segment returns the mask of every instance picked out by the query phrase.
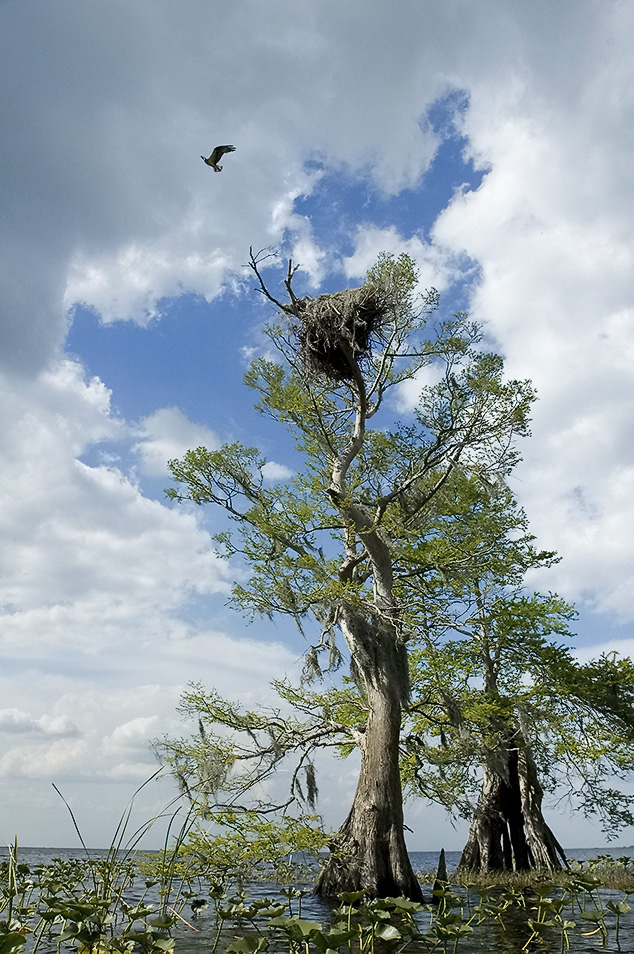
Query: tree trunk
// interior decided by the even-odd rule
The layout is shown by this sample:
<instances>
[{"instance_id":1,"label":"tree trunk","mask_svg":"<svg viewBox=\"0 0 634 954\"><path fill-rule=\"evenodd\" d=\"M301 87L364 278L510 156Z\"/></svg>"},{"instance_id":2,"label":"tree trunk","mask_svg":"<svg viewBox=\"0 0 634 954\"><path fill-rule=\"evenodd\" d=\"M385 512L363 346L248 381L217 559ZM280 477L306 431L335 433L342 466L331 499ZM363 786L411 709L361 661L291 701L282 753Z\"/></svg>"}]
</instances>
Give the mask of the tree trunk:
<instances>
[{"instance_id":1,"label":"tree trunk","mask_svg":"<svg viewBox=\"0 0 634 954\"><path fill-rule=\"evenodd\" d=\"M423 900L420 885L412 869L404 840L402 796L398 758L399 753L400 707L398 701L373 693L369 718L366 726L360 775L351 811L340 830L318 881L316 893L325 897L334 897L343 891L367 890L373 897L402 896L419 901Z\"/></svg>"},{"instance_id":2,"label":"tree trunk","mask_svg":"<svg viewBox=\"0 0 634 954\"><path fill-rule=\"evenodd\" d=\"M366 890L373 897L403 896L416 901L422 901L421 888L411 866L404 839L403 804L399 763L402 694L407 694L407 657L405 647L398 645L391 628L374 625L350 610L342 611L341 624L363 681L369 709L369 715L360 745L362 754L359 780L351 810L336 838L316 886L316 893L324 897L334 897L343 891Z\"/></svg>"},{"instance_id":3,"label":"tree trunk","mask_svg":"<svg viewBox=\"0 0 634 954\"><path fill-rule=\"evenodd\" d=\"M563 867L568 867L564 851L544 819L541 808L543 797L543 791L537 775L537 769L528 745L524 744L518 751L518 774L525 834L529 855L533 867L554 870L559 870Z\"/></svg>"},{"instance_id":4,"label":"tree trunk","mask_svg":"<svg viewBox=\"0 0 634 954\"><path fill-rule=\"evenodd\" d=\"M402 707L409 697L409 672L407 648L401 633L398 605L394 595L391 543L380 523L382 511L352 498L346 483L348 470L363 446L367 411L367 398L364 381L357 362L348 344L344 343L357 395L354 431L346 447L333 462L329 497L343 518L346 528L346 558L339 568L339 580L344 585L355 582L358 563L368 560L372 582L372 605L359 612L359 603L354 606L343 601L337 606L337 618L350 652L351 674L367 698L368 716L364 730L357 733L361 754L360 775L351 811L339 832L316 886L316 893L324 897L334 897L342 891L366 890L373 897L402 896L422 902L422 891L411 866L404 839L403 804L399 762Z\"/></svg>"},{"instance_id":5,"label":"tree trunk","mask_svg":"<svg viewBox=\"0 0 634 954\"><path fill-rule=\"evenodd\" d=\"M514 738L515 744L498 749L497 757L484 766L481 791L471 824L467 841L459 862L459 869L483 872L499 870L528 870L532 869L561 870L566 864L565 854L544 819L541 808L543 792L537 776L537 770L528 745L518 731Z\"/></svg>"}]
</instances>

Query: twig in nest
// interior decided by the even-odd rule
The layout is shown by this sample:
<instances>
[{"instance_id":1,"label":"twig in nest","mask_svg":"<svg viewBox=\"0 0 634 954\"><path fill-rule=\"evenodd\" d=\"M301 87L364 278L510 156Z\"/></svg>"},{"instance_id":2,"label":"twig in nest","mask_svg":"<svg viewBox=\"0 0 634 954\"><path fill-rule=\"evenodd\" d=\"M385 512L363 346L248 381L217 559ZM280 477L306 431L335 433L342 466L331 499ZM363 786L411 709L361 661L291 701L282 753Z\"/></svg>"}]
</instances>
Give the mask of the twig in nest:
<instances>
[{"instance_id":1,"label":"twig in nest","mask_svg":"<svg viewBox=\"0 0 634 954\"><path fill-rule=\"evenodd\" d=\"M369 354L372 336L377 334L386 322L389 303L384 295L374 288L363 287L320 296L316 299L304 298L294 300L298 322L294 328L300 344L302 362L309 373L323 374L336 381L351 380L356 376L350 360L356 362Z\"/></svg>"}]
</instances>

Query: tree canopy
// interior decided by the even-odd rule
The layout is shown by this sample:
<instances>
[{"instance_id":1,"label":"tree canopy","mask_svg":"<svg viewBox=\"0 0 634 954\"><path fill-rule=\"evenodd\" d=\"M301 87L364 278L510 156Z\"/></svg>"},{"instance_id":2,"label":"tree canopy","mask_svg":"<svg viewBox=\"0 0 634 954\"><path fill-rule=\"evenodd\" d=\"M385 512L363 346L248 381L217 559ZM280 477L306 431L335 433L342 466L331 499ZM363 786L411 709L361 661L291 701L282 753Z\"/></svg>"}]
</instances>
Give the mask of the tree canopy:
<instances>
[{"instance_id":1,"label":"tree canopy","mask_svg":"<svg viewBox=\"0 0 634 954\"><path fill-rule=\"evenodd\" d=\"M465 475L455 486L454 508L447 508L419 539L420 565L428 569L408 579L411 611L417 621L418 642L410 654L413 690L404 735L403 776L416 792L444 804L450 812L473 820L463 864L471 868L556 867L565 862L564 853L542 816L543 788L574 800L575 809L599 816L609 834L632 822L632 798L612 785L634 767L633 722L627 700L632 699L634 669L629 660L603 659L584 666L575 660L570 641L575 609L555 594L532 593L525 588L526 571L549 567L557 559L555 553L536 550L526 517L506 484L485 485ZM433 570L423 552L428 545L442 549L443 559ZM606 700L605 683L616 688Z\"/></svg>"},{"instance_id":2,"label":"tree canopy","mask_svg":"<svg viewBox=\"0 0 634 954\"><path fill-rule=\"evenodd\" d=\"M361 771L353 806L335 842L319 884L324 895L362 886L374 892L421 896L404 845L399 753L402 713L409 700L408 646L416 634L400 595L400 577L409 574L420 527L448 495L455 474L467 472L491 483L505 478L516 459L514 439L528 432L528 412L534 394L528 382L504 381L502 359L481 349L481 330L463 315L437 321L438 296L433 291L416 298L416 271L411 259L382 256L359 291L314 299L296 297L292 285L294 270L290 262L285 285L289 302L279 302L265 286L256 255L251 263L263 292L280 307L280 321L265 331L280 360L256 358L245 380L259 395L258 410L289 428L305 465L291 480L270 485L264 480L264 459L257 449L234 444L213 452L199 447L170 465L177 486L167 492L174 499L214 504L224 510L236 528L219 534L216 541L227 558L241 558L249 568L249 578L234 588L233 602L246 613L290 615L308 636L307 671L314 674L343 661L342 635L352 677L361 694L364 714L358 724L331 726L337 737L346 736L361 749ZM393 413L401 384L414 379L421 387L417 406L399 423ZM268 725L264 765L275 765L277 744ZM234 751L224 776L215 776L217 789L227 785ZM314 731L301 751L318 743Z\"/></svg>"},{"instance_id":3,"label":"tree canopy","mask_svg":"<svg viewBox=\"0 0 634 954\"><path fill-rule=\"evenodd\" d=\"M433 291L418 296L415 266L407 256L381 256L361 288L312 299L294 294L295 270L289 262L284 303L273 296L263 280L259 258L250 260L261 291L280 308L279 321L264 329L276 358L256 357L244 380L258 394L257 410L286 427L293 438L303 466L287 480L267 481L264 455L256 448L234 443L212 451L201 446L169 464L176 484L166 492L173 499L214 505L228 516L228 526L214 536L220 553L246 570L233 590L232 604L251 617L282 615L293 619L307 639L303 684L275 683L281 706L251 711L195 686L185 697L184 708L201 721L194 740L164 740L161 747L184 787L204 802L205 812L288 810L292 802L314 808L317 789L313 757L319 748L362 752L359 780L351 811L334 839L318 887L325 896L362 887L375 894L421 895L404 846L402 784L462 814L474 811L472 798L481 787L475 811L479 866L487 837L491 846L486 864L556 862L558 845L541 816L542 783L571 779L574 759L589 798L614 767L629 768L629 735L611 752L616 730L628 725L629 667L610 659L581 668L558 639L566 638L574 610L554 595L527 594L523 589L525 571L554 562L554 553L538 551L506 482L518 459L516 439L526 435L533 392L528 381L505 381L502 358L483 349L482 331L463 314L438 320L438 295ZM284 798L273 797L267 781L289 763L290 787ZM628 818L626 804L603 786L603 803L612 819ZM508 819L498 831L491 822L505 800L510 814L525 811L520 827ZM414 407L403 409L403 383L413 381L420 395ZM312 688L309 681L343 667L330 687ZM596 693L593 680L611 676L614 688Z\"/></svg>"}]
</instances>

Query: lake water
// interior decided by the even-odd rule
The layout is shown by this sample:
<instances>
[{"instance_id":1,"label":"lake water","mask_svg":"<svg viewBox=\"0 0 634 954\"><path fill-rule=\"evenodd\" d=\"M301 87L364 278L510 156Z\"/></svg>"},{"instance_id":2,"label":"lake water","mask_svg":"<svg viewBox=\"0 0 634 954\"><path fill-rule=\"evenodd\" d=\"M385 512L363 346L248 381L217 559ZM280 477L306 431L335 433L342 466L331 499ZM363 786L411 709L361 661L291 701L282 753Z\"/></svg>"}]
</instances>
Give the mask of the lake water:
<instances>
[{"instance_id":1,"label":"lake water","mask_svg":"<svg viewBox=\"0 0 634 954\"><path fill-rule=\"evenodd\" d=\"M519 911L517 915L504 915L505 927L487 921L486 934L475 928L473 935L458 942L458 954L472 954L486 952L493 954L520 954L527 938L526 915ZM602 946L602 934L592 934L595 924L579 920L578 915L571 916L577 923L576 928L570 930L570 951L574 954L588 954L595 951L619 951L625 954L634 954L634 910L622 919L620 934L620 946L616 944L614 933L614 915L607 915L606 922L610 931L607 946ZM188 907L182 913L191 925L179 924L174 932L177 941L176 954L209 954L215 934L215 922L212 906L194 916ZM82 848L66 849L19 848L19 860L31 867L41 864L50 864L54 858L71 859L86 859L86 853ZM600 855L610 855L616 859L628 855L634 858L634 848L567 849L567 857L583 863ZM302 901L302 917L327 924L331 918L331 907L309 893ZM438 852L411 852L411 860L416 871L434 872L438 862ZM561 937L553 931L544 945L532 944L527 950L554 954L561 950ZM247 891L254 898L277 896L278 886L256 881ZM125 892L125 900L132 905L138 901L144 886L142 881ZM601 890L601 898L604 905L610 900L617 903L625 897L622 891ZM449 874L455 871L461 852L446 852L446 861ZM90 849L89 856L95 858L103 857L107 850ZM423 878L423 889L429 901L431 885ZM6 860L9 852L0 849L0 860ZM420 916L423 924L429 919L429 913ZM158 904L158 895L147 899ZM295 886L310 888L310 884ZM45 949L40 946L40 951L45 954ZM446 950L453 950L453 943Z\"/></svg>"},{"instance_id":2,"label":"lake water","mask_svg":"<svg viewBox=\"0 0 634 954\"><path fill-rule=\"evenodd\" d=\"M53 858L72 859L84 859L87 853L82 847L68 848L45 848L31 847L27 848L20 846L19 851L20 859L31 866L50 863ZM579 848L565 849L568 860L586 862L600 855L608 855L616 859L623 856L629 856L634 858L634 846L627 847ZM435 871L438 863L439 852L424 852L420 851L409 853L415 871ZM450 874L455 871L460 857L460 851L446 851L447 870ZM87 850L90 857L97 858L104 856L109 849L95 849L91 848ZM8 860L8 849L0 846L0 860Z\"/></svg>"}]
</instances>

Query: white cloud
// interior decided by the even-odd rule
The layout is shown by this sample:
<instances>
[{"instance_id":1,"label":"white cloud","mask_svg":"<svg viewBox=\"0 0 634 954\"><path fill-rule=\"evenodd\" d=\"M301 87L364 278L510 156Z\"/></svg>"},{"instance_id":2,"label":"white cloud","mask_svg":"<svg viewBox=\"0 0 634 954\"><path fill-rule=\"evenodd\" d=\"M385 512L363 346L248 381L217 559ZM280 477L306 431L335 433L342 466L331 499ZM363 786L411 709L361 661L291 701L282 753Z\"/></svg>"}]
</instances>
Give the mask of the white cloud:
<instances>
[{"instance_id":1,"label":"white cloud","mask_svg":"<svg viewBox=\"0 0 634 954\"><path fill-rule=\"evenodd\" d=\"M170 237L159 244L136 243L113 253L87 257L79 252L69 262L68 280L64 296L64 304L68 309L77 303L85 304L96 311L104 322L133 318L138 324L146 325L160 314L158 303L159 299L195 290L210 299L220 293L226 283L232 281L231 270L237 263L219 248L205 256L195 250L193 240L176 261L170 254Z\"/></svg>"},{"instance_id":2,"label":"white cloud","mask_svg":"<svg viewBox=\"0 0 634 954\"><path fill-rule=\"evenodd\" d=\"M262 468L262 473L265 479L269 481L283 481L288 479L293 476L293 471L284 465L271 461L267 461Z\"/></svg>"},{"instance_id":3,"label":"white cloud","mask_svg":"<svg viewBox=\"0 0 634 954\"><path fill-rule=\"evenodd\" d=\"M371 225L359 226L354 236L354 253L343 260L343 270L346 277L362 279L382 251L397 256L403 252L409 255L415 262L419 273L418 287L420 292L433 288L441 291L462 276L462 271L459 256L453 255L438 244L430 245L416 236L406 240L399 233L395 226L381 228Z\"/></svg>"},{"instance_id":4,"label":"white cloud","mask_svg":"<svg viewBox=\"0 0 634 954\"><path fill-rule=\"evenodd\" d=\"M62 667L56 676L32 670L31 713L12 706L0 711L0 729L9 734L20 733L20 743L5 749L4 761L0 761L0 775L74 778L78 776L106 775L134 750L136 763L143 764L148 778L156 765L148 741L168 731L179 735L188 730L175 710L186 684L200 672L212 673L220 691L228 698L248 705L257 699L270 702L274 697L269 681L297 667L297 657L275 641L262 642L252 639L236 639L224 633L180 627L158 636L146 631L139 646L123 632L118 640L94 646L92 671L84 667L79 679L73 673L79 661L69 656L69 670ZM139 683L138 652L150 659L154 683ZM60 737L60 744L35 740L32 745L25 745L21 737L27 732L39 737ZM15 696L8 678L2 678L3 698ZM52 710L38 717L32 714L39 705L50 705Z\"/></svg>"},{"instance_id":5,"label":"white cloud","mask_svg":"<svg viewBox=\"0 0 634 954\"><path fill-rule=\"evenodd\" d=\"M45 714L34 720L31 714L17 708L6 708L0 710L0 731L7 733L33 733L40 735L66 737L78 735L79 729L68 716L53 716Z\"/></svg>"},{"instance_id":6,"label":"white cloud","mask_svg":"<svg viewBox=\"0 0 634 954\"><path fill-rule=\"evenodd\" d=\"M0 760L0 779L63 783L64 791L96 779L113 787L111 814L123 809L132 788L153 774L157 765L148 744L151 736L183 731L176 710L183 687L199 673L218 683L229 697L255 700L269 693L268 682L296 665L296 656L273 641L239 640L180 618L192 601L200 601L200 612L210 613L215 594L227 595L231 569L214 555L207 533L198 526L195 513L151 500L116 467L90 466L80 459L90 447L103 441L131 441L140 434L110 413L110 393L98 379L85 381L78 363L65 359L17 389L0 378L0 394L5 414L0 440L0 461L5 479L0 487L0 523L3 536L1 628L3 671L0 681L0 728L6 740ZM159 472L158 461L202 442L214 445L215 437L207 428L196 426L175 408L163 408L143 421L137 450L150 472ZM103 805L94 814L104 831ZM29 799L14 815L16 827ZM143 684L144 673L151 673L152 684Z\"/></svg>"},{"instance_id":7,"label":"white cloud","mask_svg":"<svg viewBox=\"0 0 634 954\"><path fill-rule=\"evenodd\" d=\"M78 735L79 731L77 725L73 722L69 715L50 715L44 714L35 722L45 734L53 736L61 736L65 737Z\"/></svg>"},{"instance_id":8,"label":"white cloud","mask_svg":"<svg viewBox=\"0 0 634 954\"><path fill-rule=\"evenodd\" d=\"M23 711L16 708L0 709L0 731L18 733L33 731L37 727L29 713Z\"/></svg>"},{"instance_id":9,"label":"white cloud","mask_svg":"<svg viewBox=\"0 0 634 954\"><path fill-rule=\"evenodd\" d=\"M140 426L141 440L132 448L140 455L142 472L150 476L164 476L169 475L168 461L182 457L188 450L203 446L210 450L215 450L220 446L216 436L209 428L194 424L176 407L158 409L154 414L143 419Z\"/></svg>"},{"instance_id":10,"label":"white cloud","mask_svg":"<svg viewBox=\"0 0 634 954\"><path fill-rule=\"evenodd\" d=\"M514 484L542 545L558 549L564 561L548 575L548 586L560 588L566 596L632 620L634 544L626 529L634 520L631 502L634 490L633 432L634 398L632 363L634 328L631 318L634 225L631 206L631 124L627 117L634 112L631 56L612 58L632 28L631 10L617 3L605 11L594 37L574 26L581 44L600 53L588 77L564 78L556 67L539 73L535 62L527 61L522 79L499 89L486 74L470 83L471 105L463 120L472 154L492 167L477 192L457 196L435 225L434 238L444 246L478 260L482 279L473 296L472 313L485 321L504 352L510 375L532 377L540 398L534 413L533 438L523 448L525 460Z\"/></svg>"},{"instance_id":11,"label":"white cloud","mask_svg":"<svg viewBox=\"0 0 634 954\"><path fill-rule=\"evenodd\" d=\"M127 317L144 324L159 311L159 299L190 290L212 298L243 264L249 244L275 244L287 228L298 234L293 244L315 281L319 278L322 254L310 241L310 227L292 212L293 198L308 191L321 172L305 172L304 159L316 155L328 165L375 173L386 192L417 181L433 153L435 138L420 128L417 119L430 87L415 56L419 36L410 17L397 19L378 10L386 33L378 33L373 17L353 17L339 5L328 4L317 24L308 6L288 17L284 0L266 6L251 1L241 10L251 26L248 40L234 10L193 2L188 16L176 15L168 2L112 10L98 7L71 12L65 3L45 3L35 12L19 5L3 5L3 63L8 84L18 74L30 81L12 85L13 97L6 121L13 134L3 138L0 154L9 189L3 250L7 345L20 341L20 366L40 367L65 335L63 308L79 300L98 310L105 321ZM229 138L238 147L218 176L199 159L215 138ZM395 74L392 58L384 55L386 41L403 47L403 58ZM394 91L401 87L408 101L395 110ZM236 56L242 62L239 78L235 69Z\"/></svg>"},{"instance_id":12,"label":"white cloud","mask_svg":"<svg viewBox=\"0 0 634 954\"><path fill-rule=\"evenodd\" d=\"M228 592L227 569L214 555L207 535L199 528L193 515L148 499L119 470L89 466L78 459L93 443L125 437L131 430L110 414L110 393L99 380L83 381L80 365L65 360L17 389L12 381L0 380L4 416L0 442L0 460L4 477L0 490L0 523L4 545L0 560L2 576L1 633L3 660L0 725L7 738L19 732L19 745L5 747L0 762L0 776L52 779L108 775L121 761L124 738L116 735L112 720L130 712L128 723L148 718L170 723L182 687L196 668L184 649L195 644L181 641L181 657L161 666L155 652L156 641L182 638L196 631L173 616L193 595L205 598ZM139 674L150 662L164 684L149 694L138 687ZM145 752L128 771L129 780L149 775L153 764L145 737Z\"/></svg>"},{"instance_id":13,"label":"white cloud","mask_svg":"<svg viewBox=\"0 0 634 954\"><path fill-rule=\"evenodd\" d=\"M441 363L431 363L420 369L413 378L402 382L398 389L398 409L402 412L408 412L418 405L423 388L434 387L440 383L446 370Z\"/></svg>"},{"instance_id":14,"label":"white cloud","mask_svg":"<svg viewBox=\"0 0 634 954\"><path fill-rule=\"evenodd\" d=\"M138 717L116 726L114 730L103 738L102 745L104 752L118 752L122 750L138 750L143 756L147 757L148 742L157 732L159 722L158 715Z\"/></svg>"}]
</instances>

